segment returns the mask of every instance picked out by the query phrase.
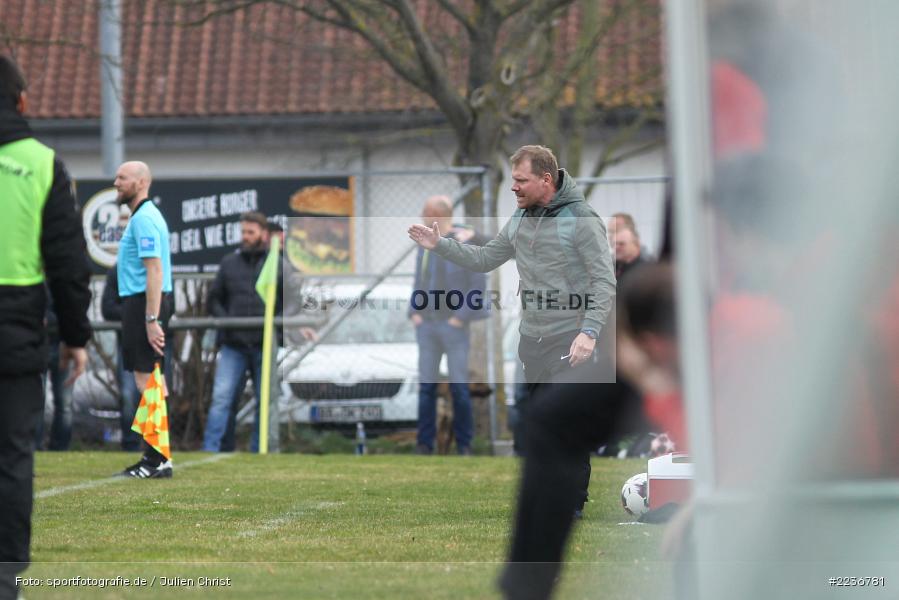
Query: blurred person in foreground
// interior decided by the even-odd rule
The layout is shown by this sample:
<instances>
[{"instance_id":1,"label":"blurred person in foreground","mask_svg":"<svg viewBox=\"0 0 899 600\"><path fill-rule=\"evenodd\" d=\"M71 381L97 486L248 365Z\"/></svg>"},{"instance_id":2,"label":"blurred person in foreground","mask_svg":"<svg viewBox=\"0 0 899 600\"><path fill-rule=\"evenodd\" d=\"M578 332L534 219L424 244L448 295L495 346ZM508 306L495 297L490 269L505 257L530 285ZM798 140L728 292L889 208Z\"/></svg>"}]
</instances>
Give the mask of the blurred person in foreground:
<instances>
[{"instance_id":1,"label":"blurred person in foreground","mask_svg":"<svg viewBox=\"0 0 899 600\"><path fill-rule=\"evenodd\" d=\"M44 322L48 289L55 305L61 342L60 364L72 369L64 385L71 386L84 371L88 360L85 346L92 335L87 315L90 300L88 263L78 207L68 173L54 151L37 141L23 115L27 109L26 81L16 62L0 55L0 196L3 200L4 232L0 239L0 501L0 600L13 600L18 593L14 575L27 568L30 558L31 522L33 503L34 439L45 401L40 378L48 363Z\"/></svg>"},{"instance_id":2,"label":"blurred person in foreground","mask_svg":"<svg viewBox=\"0 0 899 600\"><path fill-rule=\"evenodd\" d=\"M574 523L572 513L580 500L581 477L576 458L642 425L643 417L639 399L616 384L593 384L572 371L559 378L555 384L539 387L532 400L522 441L525 458L514 523L510 555L500 581L504 596L509 599L543 600L550 597L561 568L565 546ZM677 390L677 353L671 268L664 264L646 266L633 274L622 286L620 296L623 308L618 315L632 333L628 343L619 337L617 363L646 397L648 402L668 402L665 396Z\"/></svg>"},{"instance_id":3,"label":"blurred person in foreground","mask_svg":"<svg viewBox=\"0 0 899 600\"><path fill-rule=\"evenodd\" d=\"M72 418L73 386L65 385L70 376L69 369L60 365L60 357L59 350L61 343L58 331L58 320L50 300L46 317L46 325L48 332L49 358L42 389L46 390L46 382L49 382L52 395L53 414L47 448L51 451L65 451L69 449L72 436ZM45 430L44 418L40 418L35 441L37 451L42 449Z\"/></svg>"}]
</instances>

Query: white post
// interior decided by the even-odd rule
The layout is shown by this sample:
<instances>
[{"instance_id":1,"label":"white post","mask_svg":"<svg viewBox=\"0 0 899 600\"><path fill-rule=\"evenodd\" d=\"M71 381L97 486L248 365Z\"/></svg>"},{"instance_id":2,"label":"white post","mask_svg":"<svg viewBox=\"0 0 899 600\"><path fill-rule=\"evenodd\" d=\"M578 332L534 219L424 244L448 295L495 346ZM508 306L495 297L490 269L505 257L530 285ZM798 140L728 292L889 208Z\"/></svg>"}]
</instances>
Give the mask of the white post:
<instances>
[{"instance_id":1,"label":"white post","mask_svg":"<svg viewBox=\"0 0 899 600\"><path fill-rule=\"evenodd\" d=\"M667 103L670 149L673 166L674 203L673 208L677 271L676 291L679 345L690 449L695 461L694 502L700 507L695 514L696 577L699 600L706 600L710 587L709 568L715 530L701 509L715 491L715 471L708 319L708 250L706 222L702 207L709 190L710 178L710 125L708 59L706 43L706 24L703 0L668 0L665 7L668 55Z\"/></svg>"},{"instance_id":2,"label":"white post","mask_svg":"<svg viewBox=\"0 0 899 600\"><path fill-rule=\"evenodd\" d=\"M99 28L101 100L101 137L103 174L109 178L114 177L117 168L124 160L124 121L121 48L121 13L120 0L101 0L99 12Z\"/></svg>"}]
</instances>

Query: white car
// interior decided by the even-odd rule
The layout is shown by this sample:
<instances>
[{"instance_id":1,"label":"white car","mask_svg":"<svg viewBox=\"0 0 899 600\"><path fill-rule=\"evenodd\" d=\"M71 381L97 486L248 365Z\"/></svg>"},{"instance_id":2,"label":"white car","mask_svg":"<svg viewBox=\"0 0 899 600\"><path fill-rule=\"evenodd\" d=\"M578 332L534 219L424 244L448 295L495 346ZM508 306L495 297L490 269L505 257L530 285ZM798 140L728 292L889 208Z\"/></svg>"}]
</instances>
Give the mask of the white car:
<instances>
[{"instance_id":1,"label":"white car","mask_svg":"<svg viewBox=\"0 0 899 600\"><path fill-rule=\"evenodd\" d=\"M408 318L408 304L411 293L411 283L384 283L375 288L361 304L357 300L365 285L340 283L328 289L328 297L322 305L329 315L329 323L350 312L299 364L293 365L303 348L288 349L283 359L282 404L283 414L294 421L318 424L341 424L361 422L413 426L417 419L418 397L418 353L414 328Z\"/></svg>"}]
</instances>

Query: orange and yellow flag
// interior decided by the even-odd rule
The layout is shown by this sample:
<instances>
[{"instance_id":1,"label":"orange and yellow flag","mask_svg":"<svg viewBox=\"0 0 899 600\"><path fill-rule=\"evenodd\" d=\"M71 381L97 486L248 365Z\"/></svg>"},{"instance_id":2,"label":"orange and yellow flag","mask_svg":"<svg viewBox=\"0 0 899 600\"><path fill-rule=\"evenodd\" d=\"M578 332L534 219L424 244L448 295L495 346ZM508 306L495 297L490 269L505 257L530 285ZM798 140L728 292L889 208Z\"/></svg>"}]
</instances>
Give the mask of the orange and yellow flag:
<instances>
[{"instance_id":1,"label":"orange and yellow flag","mask_svg":"<svg viewBox=\"0 0 899 600\"><path fill-rule=\"evenodd\" d=\"M167 459L171 459L171 453L169 439L169 430L166 403L163 392L163 381L158 362L150 377L146 388L142 395L131 429L142 435L145 441Z\"/></svg>"}]
</instances>

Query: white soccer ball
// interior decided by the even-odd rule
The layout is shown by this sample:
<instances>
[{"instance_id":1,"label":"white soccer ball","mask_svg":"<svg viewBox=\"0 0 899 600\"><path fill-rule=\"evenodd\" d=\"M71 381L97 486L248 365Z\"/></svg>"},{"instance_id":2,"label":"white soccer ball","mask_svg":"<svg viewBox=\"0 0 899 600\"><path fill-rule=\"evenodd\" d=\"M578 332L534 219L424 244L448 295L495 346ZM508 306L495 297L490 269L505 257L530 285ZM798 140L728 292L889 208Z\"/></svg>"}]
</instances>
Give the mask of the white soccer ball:
<instances>
[{"instance_id":1,"label":"white soccer ball","mask_svg":"<svg viewBox=\"0 0 899 600\"><path fill-rule=\"evenodd\" d=\"M650 445L650 457L657 457L675 452L676 448L674 441L669 437L667 433L662 433L655 436Z\"/></svg>"},{"instance_id":2,"label":"white soccer ball","mask_svg":"<svg viewBox=\"0 0 899 600\"><path fill-rule=\"evenodd\" d=\"M628 514L638 518L649 511L647 490L648 486L647 473L640 473L629 478L624 485L621 492L621 502L624 509Z\"/></svg>"}]
</instances>

